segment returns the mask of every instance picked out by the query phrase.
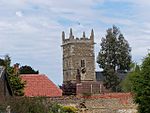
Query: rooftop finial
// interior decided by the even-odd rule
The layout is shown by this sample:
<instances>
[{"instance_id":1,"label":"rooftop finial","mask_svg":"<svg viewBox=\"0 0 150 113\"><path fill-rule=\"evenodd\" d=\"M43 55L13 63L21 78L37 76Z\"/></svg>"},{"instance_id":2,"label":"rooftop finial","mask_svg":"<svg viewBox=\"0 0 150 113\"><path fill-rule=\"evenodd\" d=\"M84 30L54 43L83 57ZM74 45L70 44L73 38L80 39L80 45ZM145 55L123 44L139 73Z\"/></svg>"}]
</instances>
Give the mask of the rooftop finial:
<instances>
[{"instance_id":1,"label":"rooftop finial","mask_svg":"<svg viewBox=\"0 0 150 113\"><path fill-rule=\"evenodd\" d=\"M70 34L69 38L73 38L72 28L70 28Z\"/></svg>"},{"instance_id":2,"label":"rooftop finial","mask_svg":"<svg viewBox=\"0 0 150 113\"><path fill-rule=\"evenodd\" d=\"M66 40L65 39L65 32L63 30L62 35L62 41Z\"/></svg>"},{"instance_id":3,"label":"rooftop finial","mask_svg":"<svg viewBox=\"0 0 150 113\"><path fill-rule=\"evenodd\" d=\"M83 38L87 37L85 36L85 32L83 32Z\"/></svg>"},{"instance_id":4,"label":"rooftop finial","mask_svg":"<svg viewBox=\"0 0 150 113\"><path fill-rule=\"evenodd\" d=\"M94 30L92 28L91 32L91 36L95 37L94 36Z\"/></svg>"},{"instance_id":5,"label":"rooftop finial","mask_svg":"<svg viewBox=\"0 0 150 113\"><path fill-rule=\"evenodd\" d=\"M94 30L92 28L91 33L90 39L92 40L93 43L94 41Z\"/></svg>"}]
</instances>

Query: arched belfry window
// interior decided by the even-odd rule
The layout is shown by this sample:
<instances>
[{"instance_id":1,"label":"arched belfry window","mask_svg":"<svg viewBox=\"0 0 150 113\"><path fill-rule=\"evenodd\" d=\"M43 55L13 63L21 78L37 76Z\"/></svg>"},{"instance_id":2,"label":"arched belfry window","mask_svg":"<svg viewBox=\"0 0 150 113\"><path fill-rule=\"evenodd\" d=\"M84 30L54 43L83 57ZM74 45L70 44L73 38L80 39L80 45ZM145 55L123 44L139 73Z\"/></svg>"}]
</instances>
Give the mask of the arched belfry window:
<instances>
[{"instance_id":1,"label":"arched belfry window","mask_svg":"<svg viewBox=\"0 0 150 113\"><path fill-rule=\"evenodd\" d=\"M85 67L85 60L82 59L81 62L81 67Z\"/></svg>"}]
</instances>

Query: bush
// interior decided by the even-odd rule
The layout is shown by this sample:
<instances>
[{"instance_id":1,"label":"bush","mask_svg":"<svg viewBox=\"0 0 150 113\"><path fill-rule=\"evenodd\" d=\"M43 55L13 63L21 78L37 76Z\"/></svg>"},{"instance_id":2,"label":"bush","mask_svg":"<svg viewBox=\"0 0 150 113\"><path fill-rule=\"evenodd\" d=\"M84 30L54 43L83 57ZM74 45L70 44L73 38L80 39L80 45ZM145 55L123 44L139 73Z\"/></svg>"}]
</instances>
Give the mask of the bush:
<instances>
[{"instance_id":1,"label":"bush","mask_svg":"<svg viewBox=\"0 0 150 113\"><path fill-rule=\"evenodd\" d=\"M79 110L78 109L72 106L64 106L63 109L65 113L75 113Z\"/></svg>"},{"instance_id":2,"label":"bush","mask_svg":"<svg viewBox=\"0 0 150 113\"><path fill-rule=\"evenodd\" d=\"M67 96L72 95L76 95L76 84L71 82L72 81L67 81L67 82L63 84L61 88L63 92L63 95L69 95Z\"/></svg>"},{"instance_id":3,"label":"bush","mask_svg":"<svg viewBox=\"0 0 150 113\"><path fill-rule=\"evenodd\" d=\"M139 113L150 113L150 52L145 58L143 61L142 66L141 64L141 69L139 73L134 80L133 88L134 96L134 100L138 105L138 109Z\"/></svg>"},{"instance_id":4,"label":"bush","mask_svg":"<svg viewBox=\"0 0 150 113\"><path fill-rule=\"evenodd\" d=\"M6 108L6 106L4 105L0 105L0 113L4 113L4 112Z\"/></svg>"},{"instance_id":5,"label":"bush","mask_svg":"<svg viewBox=\"0 0 150 113\"><path fill-rule=\"evenodd\" d=\"M1 104L0 105L0 113L5 113L6 109L7 106L9 105L11 109L11 112L14 113L76 113L77 109L77 108L70 106L63 106L59 104L54 102L50 102L47 98L43 97L36 97L32 98L26 97L20 97L22 98L18 97L20 98L12 98L8 99L4 102Z\"/></svg>"},{"instance_id":6,"label":"bush","mask_svg":"<svg viewBox=\"0 0 150 113\"><path fill-rule=\"evenodd\" d=\"M9 101L9 105L11 106L11 111L15 113L47 113L48 108L47 107L45 102L46 102L44 98L38 97L40 98L30 98L24 97L26 98L21 98L11 99L13 100Z\"/></svg>"},{"instance_id":7,"label":"bush","mask_svg":"<svg viewBox=\"0 0 150 113\"><path fill-rule=\"evenodd\" d=\"M50 105L49 108L49 112L47 113L65 113L62 106L56 103L54 103Z\"/></svg>"},{"instance_id":8,"label":"bush","mask_svg":"<svg viewBox=\"0 0 150 113\"><path fill-rule=\"evenodd\" d=\"M126 77L121 83L122 90L125 92L133 92L133 87L135 83L135 80L138 76L140 72L140 66L136 64L131 64L134 65L131 72L128 73Z\"/></svg>"}]
</instances>

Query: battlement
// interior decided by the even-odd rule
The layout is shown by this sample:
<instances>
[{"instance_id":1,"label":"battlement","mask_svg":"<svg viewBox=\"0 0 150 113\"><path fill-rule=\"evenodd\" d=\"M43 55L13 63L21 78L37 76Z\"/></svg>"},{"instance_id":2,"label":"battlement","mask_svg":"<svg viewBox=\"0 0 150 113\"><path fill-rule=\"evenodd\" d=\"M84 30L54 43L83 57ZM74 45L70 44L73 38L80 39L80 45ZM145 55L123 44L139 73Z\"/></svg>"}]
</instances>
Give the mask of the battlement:
<instances>
[{"instance_id":1,"label":"battlement","mask_svg":"<svg viewBox=\"0 0 150 113\"><path fill-rule=\"evenodd\" d=\"M67 44L70 43L93 43L94 45L94 32L92 28L91 33L91 34L89 38L87 37L86 36L84 31L83 34L81 38L75 37L77 38L74 37L71 27L70 29L69 38L67 38L65 37L65 33L63 30L62 35L62 46Z\"/></svg>"},{"instance_id":2,"label":"battlement","mask_svg":"<svg viewBox=\"0 0 150 113\"><path fill-rule=\"evenodd\" d=\"M95 66L94 61L95 63L94 50L94 32L92 29L90 36L91 37L86 37L85 32L83 32L83 36L82 34L81 38L78 38L73 35L72 29L70 29L70 31L69 36L65 37L65 33L63 30L62 35L62 44L61 46L63 50L63 82L71 81L72 83L76 82L77 78L77 71L79 68L80 72L80 77L81 81L95 81Z\"/></svg>"}]
</instances>

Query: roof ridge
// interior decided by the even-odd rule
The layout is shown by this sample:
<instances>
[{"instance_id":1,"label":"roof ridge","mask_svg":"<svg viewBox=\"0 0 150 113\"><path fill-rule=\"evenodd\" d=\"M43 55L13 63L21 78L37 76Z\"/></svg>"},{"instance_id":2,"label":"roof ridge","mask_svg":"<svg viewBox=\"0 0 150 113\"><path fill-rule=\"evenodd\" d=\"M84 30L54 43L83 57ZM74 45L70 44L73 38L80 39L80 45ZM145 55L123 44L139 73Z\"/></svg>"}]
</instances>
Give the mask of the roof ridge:
<instances>
[{"instance_id":1,"label":"roof ridge","mask_svg":"<svg viewBox=\"0 0 150 113\"><path fill-rule=\"evenodd\" d=\"M47 76L44 74L20 74L20 76Z\"/></svg>"}]
</instances>

